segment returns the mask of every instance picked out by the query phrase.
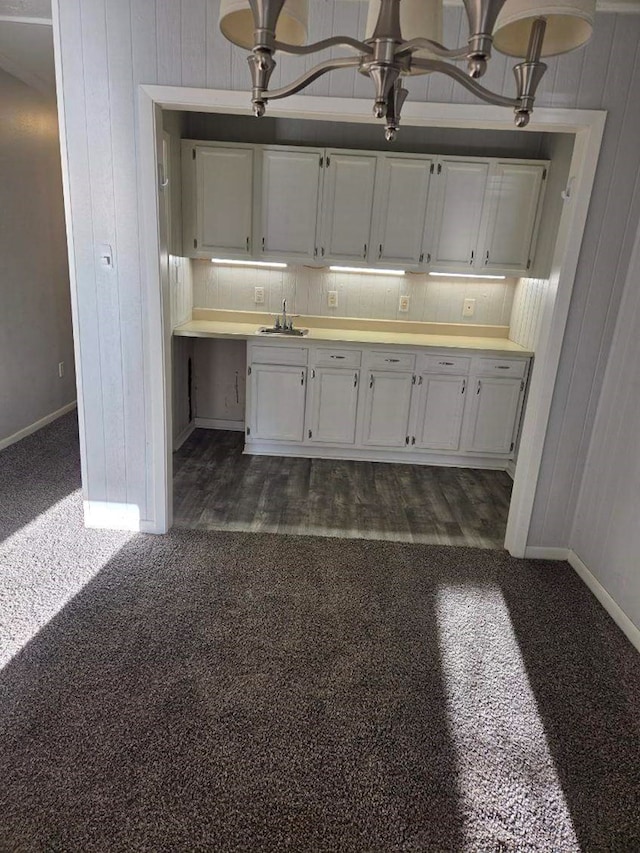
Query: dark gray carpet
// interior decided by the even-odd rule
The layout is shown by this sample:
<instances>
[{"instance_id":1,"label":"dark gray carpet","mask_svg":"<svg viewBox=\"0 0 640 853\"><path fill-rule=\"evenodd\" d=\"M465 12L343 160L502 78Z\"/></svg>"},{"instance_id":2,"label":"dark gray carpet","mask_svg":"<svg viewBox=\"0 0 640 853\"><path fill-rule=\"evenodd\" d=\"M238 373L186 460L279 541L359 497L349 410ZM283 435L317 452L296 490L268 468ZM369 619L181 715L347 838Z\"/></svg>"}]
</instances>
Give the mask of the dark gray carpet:
<instances>
[{"instance_id":1,"label":"dark gray carpet","mask_svg":"<svg viewBox=\"0 0 640 853\"><path fill-rule=\"evenodd\" d=\"M5 851L439 851L640 851L640 658L566 564L516 561L501 552L407 544L284 536L178 531L162 538L83 530L73 420L68 418L0 454L0 507L5 515L0 549L3 663L0 679L0 850Z\"/></svg>"}]
</instances>

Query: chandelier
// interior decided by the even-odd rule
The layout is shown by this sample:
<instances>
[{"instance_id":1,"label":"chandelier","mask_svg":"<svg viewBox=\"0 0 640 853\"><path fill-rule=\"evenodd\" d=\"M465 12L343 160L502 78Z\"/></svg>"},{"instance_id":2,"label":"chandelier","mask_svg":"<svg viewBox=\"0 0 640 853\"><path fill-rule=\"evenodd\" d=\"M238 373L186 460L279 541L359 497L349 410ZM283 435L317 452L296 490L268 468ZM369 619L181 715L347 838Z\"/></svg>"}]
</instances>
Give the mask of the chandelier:
<instances>
[{"instance_id":1,"label":"chandelier","mask_svg":"<svg viewBox=\"0 0 640 853\"><path fill-rule=\"evenodd\" d=\"M220 29L232 43L252 51L248 58L251 75L253 112L257 116L263 116L268 102L295 94L323 75L338 69L353 68L372 79L375 90L374 116L386 122L386 139L391 142L397 134L402 107L408 94L403 82L409 75L442 73L456 81L484 102L514 109L516 127L523 128L528 124L537 89L547 67L540 59L573 50L585 44L591 37L596 0L463 0L470 30L466 45L449 49L442 44L442 0L370 0L364 41L341 35L305 45L308 33L308 0L220 0ZM356 54L320 62L288 85L269 91L270 79L276 66L275 53L306 55L334 47L344 47ZM522 60L514 68L516 95L512 98L493 92L478 82L486 71L493 47L505 54ZM466 69L455 63L466 62Z\"/></svg>"}]
</instances>

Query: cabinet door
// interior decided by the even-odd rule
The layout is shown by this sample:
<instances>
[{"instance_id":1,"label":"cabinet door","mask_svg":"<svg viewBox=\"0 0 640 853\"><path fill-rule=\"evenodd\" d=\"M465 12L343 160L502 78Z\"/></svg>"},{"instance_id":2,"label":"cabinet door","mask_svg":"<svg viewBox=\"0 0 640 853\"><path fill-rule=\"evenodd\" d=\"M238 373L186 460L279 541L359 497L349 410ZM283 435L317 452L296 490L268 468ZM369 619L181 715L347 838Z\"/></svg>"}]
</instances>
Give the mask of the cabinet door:
<instances>
[{"instance_id":1,"label":"cabinet door","mask_svg":"<svg viewBox=\"0 0 640 853\"><path fill-rule=\"evenodd\" d=\"M486 226L484 248L481 261L486 271L523 272L527 270L532 259L534 234L538 221L538 210L545 168L544 164L511 164L507 162L497 162L488 182L487 193Z\"/></svg>"},{"instance_id":2,"label":"cabinet door","mask_svg":"<svg viewBox=\"0 0 640 853\"><path fill-rule=\"evenodd\" d=\"M467 450L471 451L507 455L512 451L512 445L523 385L522 379L499 379L490 377L482 378L474 379L475 385L473 389L474 396L469 421L469 430L467 436Z\"/></svg>"},{"instance_id":3,"label":"cabinet door","mask_svg":"<svg viewBox=\"0 0 640 853\"><path fill-rule=\"evenodd\" d=\"M261 249L265 256L294 258L304 260L313 260L316 246L316 231L319 203L321 149L266 149L262 152Z\"/></svg>"},{"instance_id":4,"label":"cabinet door","mask_svg":"<svg viewBox=\"0 0 640 853\"><path fill-rule=\"evenodd\" d=\"M380 174L376 199L377 225L372 247L373 259L379 262L417 266L421 261L422 247L432 166L433 160L386 157L379 164Z\"/></svg>"},{"instance_id":5,"label":"cabinet door","mask_svg":"<svg viewBox=\"0 0 640 853\"><path fill-rule=\"evenodd\" d=\"M293 366L262 364L253 364L251 370L251 438L256 439L301 442L303 438L306 381L306 368Z\"/></svg>"},{"instance_id":6,"label":"cabinet door","mask_svg":"<svg viewBox=\"0 0 640 853\"><path fill-rule=\"evenodd\" d=\"M196 147L196 191L197 251L202 252L218 253L224 257L247 256L251 253L253 162L253 148L202 147Z\"/></svg>"},{"instance_id":7,"label":"cabinet door","mask_svg":"<svg viewBox=\"0 0 640 853\"><path fill-rule=\"evenodd\" d=\"M460 438L467 383L466 377L447 375L431 375L427 374L420 377L420 394L416 432L416 443L417 447L439 450L459 450Z\"/></svg>"},{"instance_id":8,"label":"cabinet door","mask_svg":"<svg viewBox=\"0 0 640 853\"><path fill-rule=\"evenodd\" d=\"M391 447L401 447L408 445L408 423L414 378L412 374L398 372L370 371L365 408L363 441L365 444Z\"/></svg>"},{"instance_id":9,"label":"cabinet door","mask_svg":"<svg viewBox=\"0 0 640 853\"><path fill-rule=\"evenodd\" d=\"M466 267L475 267L478 262L478 246L486 185L489 172L490 162L476 159L467 161L449 160L443 159L439 165L437 177L438 194L434 214L434 235L431 253L431 266L436 270L460 270Z\"/></svg>"},{"instance_id":10,"label":"cabinet door","mask_svg":"<svg viewBox=\"0 0 640 853\"><path fill-rule=\"evenodd\" d=\"M336 260L365 262L369 256L372 210L377 158L373 156L337 153L328 150L326 158L322 207L322 222L321 257Z\"/></svg>"},{"instance_id":11,"label":"cabinet door","mask_svg":"<svg viewBox=\"0 0 640 853\"><path fill-rule=\"evenodd\" d=\"M355 437L359 376L359 370L352 370L328 368L317 368L312 372L310 414L307 432L307 439L312 442L354 445Z\"/></svg>"}]
</instances>

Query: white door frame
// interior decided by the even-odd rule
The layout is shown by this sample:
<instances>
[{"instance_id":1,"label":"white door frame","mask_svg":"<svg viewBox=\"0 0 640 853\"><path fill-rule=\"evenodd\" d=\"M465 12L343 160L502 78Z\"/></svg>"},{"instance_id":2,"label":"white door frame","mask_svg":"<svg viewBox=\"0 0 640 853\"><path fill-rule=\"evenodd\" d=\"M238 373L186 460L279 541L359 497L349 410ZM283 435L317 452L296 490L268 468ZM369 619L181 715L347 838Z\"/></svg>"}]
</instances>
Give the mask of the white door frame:
<instances>
[{"instance_id":1,"label":"white door frame","mask_svg":"<svg viewBox=\"0 0 640 853\"><path fill-rule=\"evenodd\" d=\"M563 207L551 269L549 293L542 319L514 479L505 543L512 556L526 556L528 535L563 338L606 117L605 111L535 108L528 131L575 134L575 142L570 169L571 197ZM141 193L141 232L143 267L143 303L146 315L145 340L145 373L150 396L152 485L150 514L155 519L154 532L165 533L172 525L171 449L172 445L171 368L171 333L168 296L161 285L157 151L158 136L162 132L159 107L165 109L247 115L249 109L247 92L148 85L139 85L139 173ZM403 126L513 130L512 110L476 104L440 104L408 102L403 109ZM276 117L380 124L372 118L370 100L327 97L293 96L269 105L269 115Z\"/></svg>"}]
</instances>

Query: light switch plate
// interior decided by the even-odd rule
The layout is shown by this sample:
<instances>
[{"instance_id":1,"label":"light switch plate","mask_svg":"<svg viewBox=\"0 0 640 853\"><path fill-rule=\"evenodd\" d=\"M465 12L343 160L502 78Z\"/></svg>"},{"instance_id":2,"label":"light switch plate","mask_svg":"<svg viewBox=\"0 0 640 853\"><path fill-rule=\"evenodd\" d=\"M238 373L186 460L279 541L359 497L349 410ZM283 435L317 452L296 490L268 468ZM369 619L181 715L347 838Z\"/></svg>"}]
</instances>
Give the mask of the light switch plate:
<instances>
[{"instance_id":1,"label":"light switch plate","mask_svg":"<svg viewBox=\"0 0 640 853\"><path fill-rule=\"evenodd\" d=\"M265 298L264 287L256 286L254 289L254 304L262 304L265 302Z\"/></svg>"},{"instance_id":2,"label":"light switch plate","mask_svg":"<svg viewBox=\"0 0 640 853\"><path fill-rule=\"evenodd\" d=\"M399 312L408 312L409 308L409 301L410 297L407 295L401 295L399 299Z\"/></svg>"},{"instance_id":3,"label":"light switch plate","mask_svg":"<svg viewBox=\"0 0 640 853\"><path fill-rule=\"evenodd\" d=\"M475 310L476 300L473 298L464 299L463 305L463 309L462 313L463 317L470 317L475 314Z\"/></svg>"},{"instance_id":4,"label":"light switch plate","mask_svg":"<svg viewBox=\"0 0 640 853\"><path fill-rule=\"evenodd\" d=\"M327 304L329 308L334 308L338 306L338 291L332 290L333 291L328 291L327 296Z\"/></svg>"}]
</instances>

